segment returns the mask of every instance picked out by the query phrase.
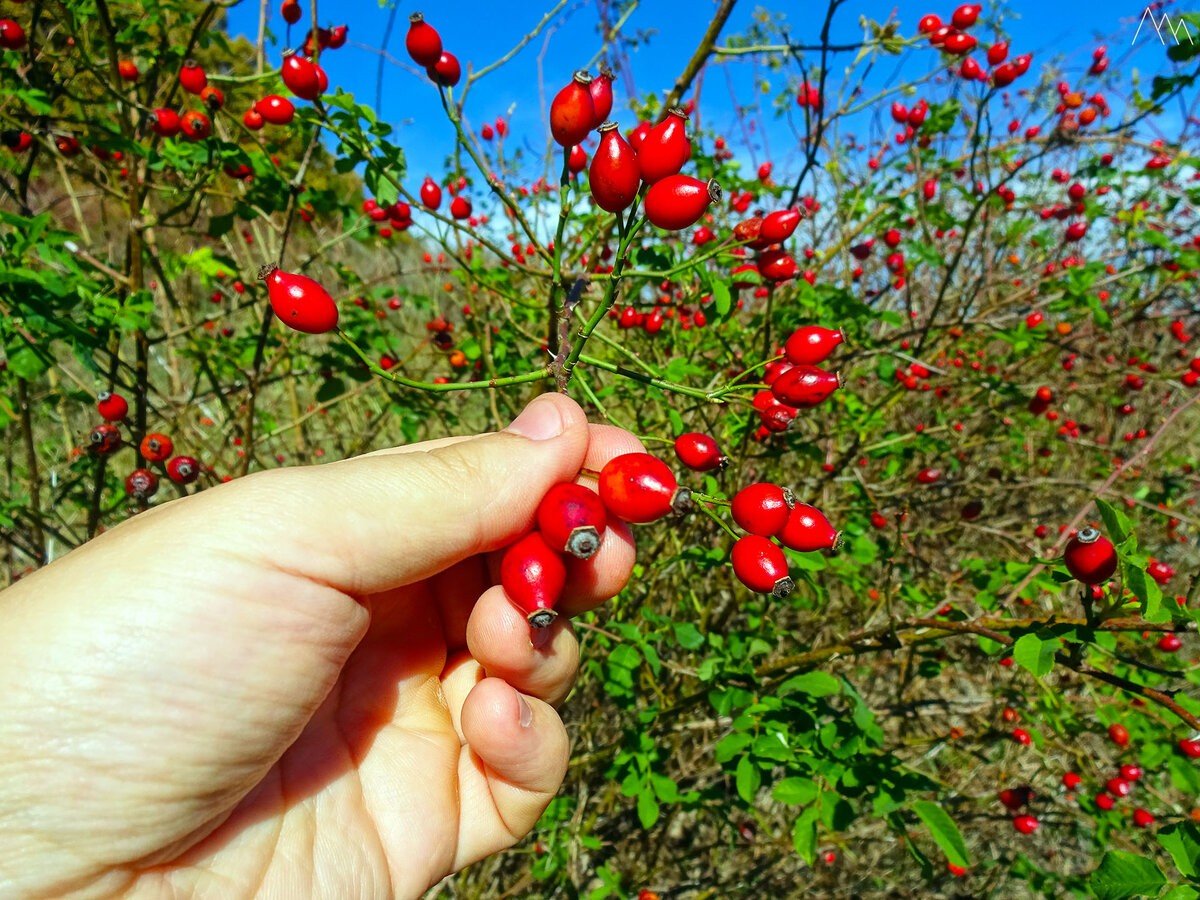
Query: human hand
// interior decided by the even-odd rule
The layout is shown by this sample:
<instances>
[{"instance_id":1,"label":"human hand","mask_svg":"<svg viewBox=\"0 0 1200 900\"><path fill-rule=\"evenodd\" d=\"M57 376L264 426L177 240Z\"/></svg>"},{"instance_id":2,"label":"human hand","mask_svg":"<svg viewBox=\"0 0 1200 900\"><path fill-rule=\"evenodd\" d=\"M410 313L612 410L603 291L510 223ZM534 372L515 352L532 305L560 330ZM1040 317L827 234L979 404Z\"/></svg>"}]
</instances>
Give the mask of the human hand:
<instances>
[{"instance_id":1,"label":"human hand","mask_svg":"<svg viewBox=\"0 0 1200 900\"><path fill-rule=\"evenodd\" d=\"M142 513L0 594L0 896L131 893L141 895L415 896L448 874L513 844L531 829L562 781L569 756L566 732L554 708L568 693L577 670L578 647L567 618L618 593L630 574L635 554L629 530L614 522L592 560L571 560L562 617L536 635L497 585L497 551L530 528L537 502L549 487L641 446L631 434L587 423L581 408L563 396L539 396L504 433L399 448L324 466L267 471Z\"/></svg>"}]
</instances>

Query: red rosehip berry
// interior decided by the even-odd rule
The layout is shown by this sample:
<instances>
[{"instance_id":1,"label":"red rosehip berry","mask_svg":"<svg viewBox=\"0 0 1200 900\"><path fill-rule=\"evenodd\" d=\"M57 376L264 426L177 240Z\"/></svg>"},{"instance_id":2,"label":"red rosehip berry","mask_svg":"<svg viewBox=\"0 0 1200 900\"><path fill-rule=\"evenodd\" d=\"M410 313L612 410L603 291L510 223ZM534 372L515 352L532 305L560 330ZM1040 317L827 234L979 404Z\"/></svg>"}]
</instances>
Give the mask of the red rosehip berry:
<instances>
[{"instance_id":1,"label":"red rosehip berry","mask_svg":"<svg viewBox=\"0 0 1200 900\"><path fill-rule=\"evenodd\" d=\"M1133 812L1132 819L1134 824L1140 828L1148 828L1155 823L1155 817L1149 812L1142 808L1136 808Z\"/></svg>"},{"instance_id":2,"label":"red rosehip berry","mask_svg":"<svg viewBox=\"0 0 1200 900\"><path fill-rule=\"evenodd\" d=\"M1022 814L1013 818L1012 823L1015 830L1022 834L1028 835L1034 833L1040 826L1039 820L1035 816L1028 814Z\"/></svg>"},{"instance_id":3,"label":"red rosehip berry","mask_svg":"<svg viewBox=\"0 0 1200 900\"><path fill-rule=\"evenodd\" d=\"M1183 754L1189 758L1194 759L1200 759L1200 739L1181 739L1178 743L1178 747Z\"/></svg>"},{"instance_id":4,"label":"red rosehip berry","mask_svg":"<svg viewBox=\"0 0 1200 900\"><path fill-rule=\"evenodd\" d=\"M809 552L821 550L835 550L841 545L841 533L831 525L823 513L809 504L796 502L790 512L783 528L775 535L786 548L801 552Z\"/></svg>"},{"instance_id":5,"label":"red rosehip berry","mask_svg":"<svg viewBox=\"0 0 1200 900\"><path fill-rule=\"evenodd\" d=\"M128 402L120 395L106 390L97 395L97 412L108 422L118 422L125 419L129 410Z\"/></svg>"},{"instance_id":6,"label":"red rosehip berry","mask_svg":"<svg viewBox=\"0 0 1200 900\"><path fill-rule=\"evenodd\" d=\"M694 471L703 472L724 468L729 462L728 458L721 453L716 441L711 436L697 432L691 432L680 435L675 441L674 446L676 454L683 464Z\"/></svg>"},{"instance_id":7,"label":"red rosehip berry","mask_svg":"<svg viewBox=\"0 0 1200 900\"><path fill-rule=\"evenodd\" d=\"M662 122L650 128L637 150L637 158L642 180L649 185L668 176L677 174L691 156L691 144L686 135L687 114L680 108L671 108Z\"/></svg>"},{"instance_id":8,"label":"red rosehip berry","mask_svg":"<svg viewBox=\"0 0 1200 900\"><path fill-rule=\"evenodd\" d=\"M1111 741L1120 747L1125 747L1129 744L1130 738L1128 730L1122 725L1115 723L1108 727L1107 733Z\"/></svg>"},{"instance_id":9,"label":"red rosehip berry","mask_svg":"<svg viewBox=\"0 0 1200 900\"><path fill-rule=\"evenodd\" d=\"M641 183L636 152L621 134L616 123L606 122L599 126L600 138L599 147L593 156L589 171L589 186L593 200L601 208L609 212L620 212L627 208L635 198Z\"/></svg>"},{"instance_id":10,"label":"red rosehip berry","mask_svg":"<svg viewBox=\"0 0 1200 900\"><path fill-rule=\"evenodd\" d=\"M189 59L185 61L180 70L179 81L184 90L195 95L199 95L207 85L207 77L204 69L194 61Z\"/></svg>"},{"instance_id":11,"label":"red rosehip berry","mask_svg":"<svg viewBox=\"0 0 1200 900\"><path fill-rule=\"evenodd\" d=\"M566 568L561 558L539 532L532 532L509 547L502 558L500 570L502 587L509 598L526 616L531 626L536 628L547 627L558 616L554 609L560 598L566 582Z\"/></svg>"},{"instance_id":12,"label":"red rosehip berry","mask_svg":"<svg viewBox=\"0 0 1200 900\"><path fill-rule=\"evenodd\" d=\"M108 455L121 446L122 438L120 431L115 425L106 422L95 427L89 434L89 445L92 451L98 455Z\"/></svg>"},{"instance_id":13,"label":"red rosehip berry","mask_svg":"<svg viewBox=\"0 0 1200 900\"><path fill-rule=\"evenodd\" d=\"M159 482L157 476L152 472L143 468L139 468L130 473L125 480L125 487L127 494L139 500L147 500L157 492Z\"/></svg>"},{"instance_id":14,"label":"red rosehip berry","mask_svg":"<svg viewBox=\"0 0 1200 900\"><path fill-rule=\"evenodd\" d=\"M1028 746L1032 744L1032 737L1029 732L1021 728L1014 728L1011 733L1011 737L1015 742L1024 746Z\"/></svg>"},{"instance_id":15,"label":"red rosehip berry","mask_svg":"<svg viewBox=\"0 0 1200 900\"><path fill-rule=\"evenodd\" d=\"M761 482L749 485L738 492L732 500L731 513L738 526L749 533L768 537L773 536L783 529L788 520L789 514L795 502L790 490L771 483Z\"/></svg>"},{"instance_id":16,"label":"red rosehip berry","mask_svg":"<svg viewBox=\"0 0 1200 900\"><path fill-rule=\"evenodd\" d=\"M651 185L645 196L645 211L647 219L656 226L665 230L676 231L689 227L697 222L712 203L719 202L722 190L715 180L704 181L681 174L673 174L665 177Z\"/></svg>"},{"instance_id":17,"label":"red rosehip berry","mask_svg":"<svg viewBox=\"0 0 1200 900\"><path fill-rule=\"evenodd\" d=\"M1069 791L1074 791L1082 784L1082 779L1077 773L1071 772L1067 772L1062 777L1062 785Z\"/></svg>"},{"instance_id":18,"label":"red rosehip berry","mask_svg":"<svg viewBox=\"0 0 1200 900\"><path fill-rule=\"evenodd\" d=\"M731 558L735 575L750 590L780 598L786 597L794 588L794 583L789 575L786 558L781 548L768 539L759 535L750 534L742 537L734 543L731 553Z\"/></svg>"},{"instance_id":19,"label":"red rosehip berry","mask_svg":"<svg viewBox=\"0 0 1200 900\"><path fill-rule=\"evenodd\" d=\"M1095 796L1094 801L1099 809L1103 811L1109 811L1113 809L1115 805L1115 799L1109 794L1102 792Z\"/></svg>"},{"instance_id":20,"label":"red rosehip berry","mask_svg":"<svg viewBox=\"0 0 1200 900\"><path fill-rule=\"evenodd\" d=\"M607 512L598 495L588 487L570 482L557 484L547 492L538 506L536 514L537 527L548 544L560 553L568 553L580 559L588 559L598 551L602 536L607 526Z\"/></svg>"},{"instance_id":21,"label":"red rosehip berry","mask_svg":"<svg viewBox=\"0 0 1200 900\"><path fill-rule=\"evenodd\" d=\"M337 326L338 318L338 309L332 298L324 288L313 279L303 275L285 272L273 265L267 265L260 273L259 278L266 281L270 304L276 316L287 326L301 332L315 334L328 332Z\"/></svg>"},{"instance_id":22,"label":"red rosehip berry","mask_svg":"<svg viewBox=\"0 0 1200 900\"><path fill-rule=\"evenodd\" d=\"M200 473L200 467L198 462L195 458L188 456L176 456L168 461L166 468L167 474L172 482L183 485L191 484L197 479Z\"/></svg>"},{"instance_id":23,"label":"red rosehip berry","mask_svg":"<svg viewBox=\"0 0 1200 900\"><path fill-rule=\"evenodd\" d=\"M406 37L406 49L412 59L419 65L423 67L432 66L438 62L443 51L442 40L438 32L424 21L423 15L419 12L414 12L410 17L410 27Z\"/></svg>"},{"instance_id":24,"label":"red rosehip berry","mask_svg":"<svg viewBox=\"0 0 1200 900\"><path fill-rule=\"evenodd\" d=\"M771 392L779 402L787 406L798 409L815 407L824 401L844 384L840 373L830 372L811 365L796 365L779 376L771 385Z\"/></svg>"},{"instance_id":25,"label":"red rosehip berry","mask_svg":"<svg viewBox=\"0 0 1200 900\"><path fill-rule=\"evenodd\" d=\"M592 78L585 70L575 72L570 83L558 92L551 104L549 116L552 136L559 145L566 148L582 143L595 124L595 107L589 88Z\"/></svg>"},{"instance_id":26,"label":"red rosehip berry","mask_svg":"<svg viewBox=\"0 0 1200 900\"><path fill-rule=\"evenodd\" d=\"M149 462L162 462L170 457L174 449L173 441L166 435L159 433L149 433L142 439L139 450L142 456Z\"/></svg>"},{"instance_id":27,"label":"red rosehip berry","mask_svg":"<svg viewBox=\"0 0 1200 900\"><path fill-rule=\"evenodd\" d=\"M789 362L796 366L805 365L818 365L830 356L838 346L844 342L844 334L839 330L829 329L814 325L807 325L796 329L789 337L784 346L784 352Z\"/></svg>"},{"instance_id":28,"label":"red rosehip berry","mask_svg":"<svg viewBox=\"0 0 1200 900\"><path fill-rule=\"evenodd\" d=\"M1113 544L1097 530L1093 528L1084 528L1067 545L1064 552L1064 562L1072 577L1084 584L1095 585L1104 583L1112 577L1118 565L1118 558Z\"/></svg>"},{"instance_id":29,"label":"red rosehip berry","mask_svg":"<svg viewBox=\"0 0 1200 900\"><path fill-rule=\"evenodd\" d=\"M691 508L691 495L689 489L678 486L675 476L664 462L647 453L634 452L615 457L604 466L599 477L599 495L608 512L617 517L631 523L649 523L673 513L683 513Z\"/></svg>"}]
</instances>

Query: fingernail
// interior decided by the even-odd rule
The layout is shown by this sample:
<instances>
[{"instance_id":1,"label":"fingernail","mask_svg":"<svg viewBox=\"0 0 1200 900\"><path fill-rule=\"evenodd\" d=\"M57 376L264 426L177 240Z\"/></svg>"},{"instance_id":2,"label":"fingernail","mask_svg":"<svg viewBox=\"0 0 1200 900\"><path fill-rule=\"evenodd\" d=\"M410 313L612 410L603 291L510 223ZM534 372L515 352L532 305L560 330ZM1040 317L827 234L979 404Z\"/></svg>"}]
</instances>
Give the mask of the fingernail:
<instances>
[{"instance_id":1,"label":"fingernail","mask_svg":"<svg viewBox=\"0 0 1200 900\"><path fill-rule=\"evenodd\" d=\"M549 644L551 637L551 627L531 628L530 641L532 646L536 649L540 650Z\"/></svg>"},{"instance_id":2,"label":"fingernail","mask_svg":"<svg viewBox=\"0 0 1200 900\"><path fill-rule=\"evenodd\" d=\"M533 719L533 713L532 709L524 697L518 691L517 695L519 708L519 715L520 725L524 728L528 728L532 725Z\"/></svg>"},{"instance_id":3,"label":"fingernail","mask_svg":"<svg viewBox=\"0 0 1200 900\"><path fill-rule=\"evenodd\" d=\"M551 395L545 394L534 399L510 425L506 430L536 441L549 440L562 434L564 430L564 422L556 400Z\"/></svg>"}]
</instances>

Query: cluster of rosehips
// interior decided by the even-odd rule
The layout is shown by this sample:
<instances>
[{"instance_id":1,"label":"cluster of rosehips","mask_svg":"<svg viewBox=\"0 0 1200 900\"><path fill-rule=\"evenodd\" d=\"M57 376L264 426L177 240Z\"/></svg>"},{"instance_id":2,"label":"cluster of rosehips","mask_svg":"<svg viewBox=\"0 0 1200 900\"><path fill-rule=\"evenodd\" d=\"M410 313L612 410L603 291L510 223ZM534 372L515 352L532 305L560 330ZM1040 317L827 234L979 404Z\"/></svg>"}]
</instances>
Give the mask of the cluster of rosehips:
<instances>
[{"instance_id":1,"label":"cluster of rosehips","mask_svg":"<svg viewBox=\"0 0 1200 900\"><path fill-rule=\"evenodd\" d=\"M309 101L316 101L328 88L328 77L323 68L312 59L311 34L302 52L285 51L280 70L282 81L293 95ZM295 113L294 105L287 98L272 94L257 101L243 116L243 125L252 130L260 130L265 124L286 125L292 121ZM344 45L347 35L345 25L326 33L320 44L322 48L337 49Z\"/></svg>"},{"instance_id":2,"label":"cluster of rosehips","mask_svg":"<svg viewBox=\"0 0 1200 900\"><path fill-rule=\"evenodd\" d=\"M741 264L733 271L735 276L743 271L754 269L766 282L777 283L789 280L796 276L798 268L795 258L782 247L782 243L794 233L803 216L800 209L786 209L772 212L764 217L755 216L736 225L734 229L734 237L759 254L754 263Z\"/></svg>"},{"instance_id":3,"label":"cluster of rosehips","mask_svg":"<svg viewBox=\"0 0 1200 900\"><path fill-rule=\"evenodd\" d=\"M552 138L569 152L582 143L593 129L600 132L599 144L589 167L589 186L593 201L606 212L619 213L630 207L644 187L645 216L652 224L672 232L693 226L722 194L715 180L706 182L679 173L692 154L691 142L686 133L687 113L681 108L671 108L659 124L640 123L626 140L615 122L606 121L613 107L612 74L603 69L596 78L581 69L551 102L550 123Z\"/></svg>"},{"instance_id":4,"label":"cluster of rosehips","mask_svg":"<svg viewBox=\"0 0 1200 900\"><path fill-rule=\"evenodd\" d=\"M140 454L148 463L162 464L169 479L178 485L189 485L197 479L200 473L200 463L192 456L174 455L174 444L169 436L159 433L149 433L144 436L139 445ZM97 455L108 456L120 448L124 441L118 424L127 418L129 410L128 402L120 394L104 391L97 396L97 411L105 421L93 429L88 437L91 451ZM136 468L125 479L126 493L140 501L146 501L157 492L159 484L158 476L149 468Z\"/></svg>"},{"instance_id":5,"label":"cluster of rosehips","mask_svg":"<svg viewBox=\"0 0 1200 900\"><path fill-rule=\"evenodd\" d=\"M731 505L731 513L738 526L748 533L733 543L731 558L735 575L750 590L780 598L786 597L795 588L782 547L801 552L838 549L842 537L818 508L796 501L790 490L772 483L760 482L745 487L734 496Z\"/></svg>"},{"instance_id":6,"label":"cluster of rosehips","mask_svg":"<svg viewBox=\"0 0 1200 900\"><path fill-rule=\"evenodd\" d=\"M965 57L959 67L960 76L968 80L990 81L994 86L1001 88L1006 87L1029 70L1032 58L1031 54L1024 54L1007 63L1009 48L1007 42L998 42L990 46L986 52L988 64L994 67L989 73L972 57L967 56L977 45L977 39L967 32L977 22L982 6L975 4L964 4L954 10L949 24L944 24L938 15L928 14L919 19L918 32L927 35L930 44L954 56Z\"/></svg>"},{"instance_id":7,"label":"cluster of rosehips","mask_svg":"<svg viewBox=\"0 0 1200 900\"><path fill-rule=\"evenodd\" d=\"M763 380L769 387L755 393L752 403L759 416L761 424L754 437L759 440L765 439L770 433L784 431L789 427L798 410L815 407L824 401L843 384L840 373L823 370L816 365L827 359L844 339L841 331L808 324L796 329L785 342L783 349L784 359L773 362L766 367Z\"/></svg>"},{"instance_id":8,"label":"cluster of rosehips","mask_svg":"<svg viewBox=\"0 0 1200 900\"><path fill-rule=\"evenodd\" d=\"M414 12L410 17L410 27L406 37L406 49L413 61L426 69L427 76L436 84L443 87L455 87L461 78L461 64L455 55L444 51L441 37L438 31L427 23L421 12Z\"/></svg>"},{"instance_id":9,"label":"cluster of rosehips","mask_svg":"<svg viewBox=\"0 0 1200 900\"><path fill-rule=\"evenodd\" d=\"M542 628L552 623L567 580L566 556L586 561L598 551L610 517L641 525L691 509L691 491L680 486L667 464L647 453L627 453L610 460L599 473L596 490L573 482L556 485L541 499L535 515L536 529L512 544L503 555L500 568L501 584L509 598L526 616L532 628Z\"/></svg>"},{"instance_id":10,"label":"cluster of rosehips","mask_svg":"<svg viewBox=\"0 0 1200 900\"><path fill-rule=\"evenodd\" d=\"M1104 95L1098 92L1089 98L1079 91L1072 91L1067 82L1058 82L1057 89L1060 99L1055 108L1055 113L1060 116L1057 126L1060 131L1074 131L1081 127L1092 124L1098 116L1107 117L1111 111ZM1096 51L1103 54L1106 50L1102 47ZM1101 55L1097 61L1103 60L1106 64L1106 59Z\"/></svg>"}]
</instances>

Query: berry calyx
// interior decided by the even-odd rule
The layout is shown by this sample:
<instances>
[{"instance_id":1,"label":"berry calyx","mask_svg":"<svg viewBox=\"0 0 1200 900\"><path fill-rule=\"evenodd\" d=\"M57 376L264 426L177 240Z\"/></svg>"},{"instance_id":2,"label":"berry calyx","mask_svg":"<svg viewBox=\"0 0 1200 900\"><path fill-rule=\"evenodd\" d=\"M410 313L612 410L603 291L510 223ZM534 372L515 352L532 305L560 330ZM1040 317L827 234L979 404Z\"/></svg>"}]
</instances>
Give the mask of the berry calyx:
<instances>
[{"instance_id":1,"label":"berry calyx","mask_svg":"<svg viewBox=\"0 0 1200 900\"><path fill-rule=\"evenodd\" d=\"M541 628L550 625L558 614L554 608L559 600L566 582L566 568L560 557L539 532L532 532L509 547L502 559L500 568L501 584L508 597L526 616L532 628Z\"/></svg>"},{"instance_id":2,"label":"berry calyx","mask_svg":"<svg viewBox=\"0 0 1200 900\"><path fill-rule=\"evenodd\" d=\"M609 513L628 522L642 524L655 521L673 513L681 514L689 510L692 504L690 490L678 485L675 476L664 462L647 453L635 452L621 455L609 461L600 472L598 486L600 498Z\"/></svg>"},{"instance_id":3,"label":"berry calyx","mask_svg":"<svg viewBox=\"0 0 1200 900\"><path fill-rule=\"evenodd\" d=\"M782 599L791 593L795 586L789 575L786 558L781 548L767 538L751 534L738 539L731 550L731 559L735 575L750 590Z\"/></svg>"},{"instance_id":4,"label":"berry calyx","mask_svg":"<svg viewBox=\"0 0 1200 900\"><path fill-rule=\"evenodd\" d=\"M1118 558L1113 544L1095 528L1084 528L1065 547L1063 560L1072 577L1084 584L1093 585L1102 584L1111 578L1115 572L1118 564Z\"/></svg>"},{"instance_id":5,"label":"berry calyx","mask_svg":"<svg viewBox=\"0 0 1200 900\"><path fill-rule=\"evenodd\" d=\"M599 550L602 536L607 526L607 511L599 496L589 488L572 482L556 484L544 496L536 511L536 520L538 529L548 544L559 553L568 553L580 559L589 559Z\"/></svg>"}]
</instances>

